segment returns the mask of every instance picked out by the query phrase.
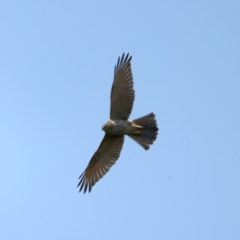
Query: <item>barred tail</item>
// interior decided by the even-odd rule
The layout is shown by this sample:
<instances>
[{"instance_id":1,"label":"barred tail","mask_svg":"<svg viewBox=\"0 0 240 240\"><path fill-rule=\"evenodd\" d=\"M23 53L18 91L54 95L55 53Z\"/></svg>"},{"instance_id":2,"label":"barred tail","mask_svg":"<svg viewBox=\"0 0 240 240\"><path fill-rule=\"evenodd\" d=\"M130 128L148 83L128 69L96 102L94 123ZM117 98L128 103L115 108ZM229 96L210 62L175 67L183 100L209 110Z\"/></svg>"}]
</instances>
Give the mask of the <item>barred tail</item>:
<instances>
[{"instance_id":1,"label":"barred tail","mask_svg":"<svg viewBox=\"0 0 240 240\"><path fill-rule=\"evenodd\" d=\"M148 145L153 144L153 143L156 139L158 133L158 129L155 117L156 116L152 113L149 114L144 116L140 118L131 121L134 123L134 124L142 126L141 133L139 134L127 135L130 137L138 143L146 150L147 150L151 147Z\"/></svg>"}]
</instances>

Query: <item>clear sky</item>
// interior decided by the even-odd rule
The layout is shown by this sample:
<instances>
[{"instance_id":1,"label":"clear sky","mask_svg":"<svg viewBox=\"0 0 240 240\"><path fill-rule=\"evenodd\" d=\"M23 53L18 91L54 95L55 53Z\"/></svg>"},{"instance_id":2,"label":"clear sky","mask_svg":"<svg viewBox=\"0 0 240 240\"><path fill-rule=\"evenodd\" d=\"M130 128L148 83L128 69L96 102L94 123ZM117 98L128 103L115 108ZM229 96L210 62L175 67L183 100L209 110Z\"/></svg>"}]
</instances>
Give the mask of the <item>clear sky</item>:
<instances>
[{"instance_id":1,"label":"clear sky","mask_svg":"<svg viewBox=\"0 0 240 240\"><path fill-rule=\"evenodd\" d=\"M54 1L1 1L0 6L0 197L0 240L96 239L181 240L240 240L240 234L240 1ZM109 119L110 103L110 93L113 77L113 70L118 58L124 51L133 55L132 66L136 96L131 120L154 111L160 131L156 141L147 152L127 137L120 158L104 178L95 185L90 194L79 193L77 187L78 179L99 145L104 134L100 127Z\"/></svg>"}]
</instances>

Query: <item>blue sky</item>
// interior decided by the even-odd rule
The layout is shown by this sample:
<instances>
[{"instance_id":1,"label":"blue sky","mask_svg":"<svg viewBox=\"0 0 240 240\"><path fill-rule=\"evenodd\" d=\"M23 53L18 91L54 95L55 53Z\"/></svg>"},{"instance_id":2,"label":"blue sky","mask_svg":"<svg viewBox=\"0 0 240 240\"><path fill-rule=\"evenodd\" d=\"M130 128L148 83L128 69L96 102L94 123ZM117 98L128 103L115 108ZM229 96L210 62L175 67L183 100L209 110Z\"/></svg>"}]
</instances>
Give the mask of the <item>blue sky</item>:
<instances>
[{"instance_id":1,"label":"blue sky","mask_svg":"<svg viewBox=\"0 0 240 240\"><path fill-rule=\"evenodd\" d=\"M1 49L0 54L0 185L1 193L0 216L0 239L36 239L111 239L212 240L240 240L240 125L240 5L239 1L101 1L97 2L75 1L1 1L0 6ZM113 70L118 58L124 51L133 55L132 66L136 96L131 120L154 111L160 131L156 141L149 151L144 150L130 139L126 138L121 157L105 177L95 185L90 194L79 193L77 187L78 177L84 170L103 137L102 124L108 120L110 107L110 91L113 78Z\"/></svg>"}]
</instances>

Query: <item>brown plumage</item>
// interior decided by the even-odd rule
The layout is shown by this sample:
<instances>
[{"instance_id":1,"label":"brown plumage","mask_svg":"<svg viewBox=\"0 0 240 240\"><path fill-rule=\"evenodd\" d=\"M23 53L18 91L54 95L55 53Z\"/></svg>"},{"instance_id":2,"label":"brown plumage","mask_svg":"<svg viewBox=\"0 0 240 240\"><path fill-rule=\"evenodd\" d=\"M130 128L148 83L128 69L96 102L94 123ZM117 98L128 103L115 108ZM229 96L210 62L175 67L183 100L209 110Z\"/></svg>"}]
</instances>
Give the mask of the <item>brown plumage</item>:
<instances>
[{"instance_id":1,"label":"brown plumage","mask_svg":"<svg viewBox=\"0 0 240 240\"><path fill-rule=\"evenodd\" d=\"M101 179L118 159L124 142L124 135L128 135L145 149L149 149L150 145L155 141L158 133L158 129L155 117L156 116L152 113L131 121L127 121L131 113L135 96L135 93L133 87L133 79L131 69L131 58L128 53L125 57L124 53L120 59L120 56L114 70L114 78L111 93L111 98L110 119L101 127L105 131L105 135L99 147L91 159L87 167L79 178L80 180L78 187L85 192L88 190L90 192L95 183Z\"/></svg>"},{"instance_id":2,"label":"brown plumage","mask_svg":"<svg viewBox=\"0 0 240 240\"><path fill-rule=\"evenodd\" d=\"M135 96L135 92L133 88L133 80L130 61L131 61L132 57L128 58L128 54L124 59L124 55L123 53L121 60L119 56L118 61L118 62L114 69L114 80L111 91L111 102L110 115L110 119L118 119L127 120L129 117L131 113Z\"/></svg>"}]
</instances>

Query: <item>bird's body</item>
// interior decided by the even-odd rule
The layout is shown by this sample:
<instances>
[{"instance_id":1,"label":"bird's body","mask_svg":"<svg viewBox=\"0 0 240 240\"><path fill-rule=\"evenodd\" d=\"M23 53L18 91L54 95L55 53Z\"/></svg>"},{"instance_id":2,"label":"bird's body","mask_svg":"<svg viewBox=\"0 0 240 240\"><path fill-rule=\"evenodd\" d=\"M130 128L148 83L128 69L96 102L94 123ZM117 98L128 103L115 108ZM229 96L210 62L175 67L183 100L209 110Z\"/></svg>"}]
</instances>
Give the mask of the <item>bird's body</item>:
<instances>
[{"instance_id":1,"label":"bird's body","mask_svg":"<svg viewBox=\"0 0 240 240\"><path fill-rule=\"evenodd\" d=\"M130 61L132 57L123 54L121 58L119 58L114 70L114 79L111 92L111 98L110 119L101 127L105 131L105 135L98 149L94 154L87 167L80 177L80 183L79 181L80 191L84 188L84 194L88 190L90 192L95 183L107 173L111 167L116 162L120 155L124 141L124 135L127 135L141 145L145 150L149 149L149 145L153 143L157 137L158 131L155 115L151 113L140 118L128 121L129 116L132 110L135 94L133 87L133 80Z\"/></svg>"},{"instance_id":2,"label":"bird's body","mask_svg":"<svg viewBox=\"0 0 240 240\"><path fill-rule=\"evenodd\" d=\"M102 128L106 133L106 134L118 136L121 135L128 135L141 133L142 126L134 124L133 122L123 120L119 119L120 120L115 120L115 121L110 119L110 120L106 121L108 122L104 124Z\"/></svg>"}]
</instances>

